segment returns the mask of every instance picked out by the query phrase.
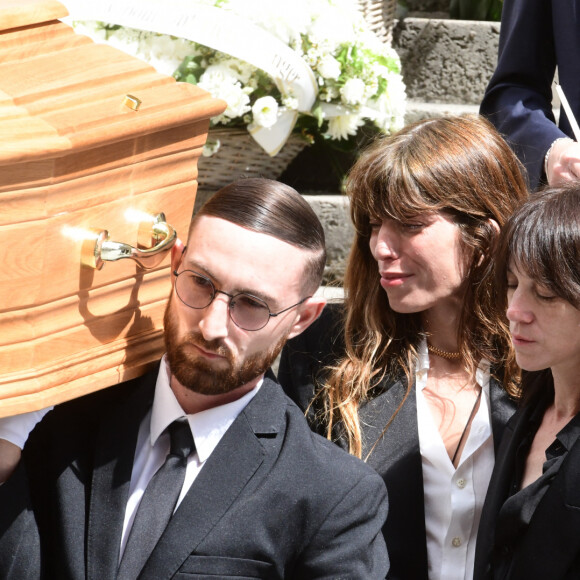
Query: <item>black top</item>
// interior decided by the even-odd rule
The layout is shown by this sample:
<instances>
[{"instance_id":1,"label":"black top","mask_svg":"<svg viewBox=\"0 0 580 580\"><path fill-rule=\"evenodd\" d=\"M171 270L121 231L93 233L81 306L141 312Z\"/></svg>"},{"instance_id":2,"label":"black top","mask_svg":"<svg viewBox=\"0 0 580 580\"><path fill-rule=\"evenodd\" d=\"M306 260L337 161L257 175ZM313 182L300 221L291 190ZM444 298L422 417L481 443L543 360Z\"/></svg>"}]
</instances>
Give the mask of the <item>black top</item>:
<instances>
[{"instance_id":1,"label":"black top","mask_svg":"<svg viewBox=\"0 0 580 580\"><path fill-rule=\"evenodd\" d=\"M383 580L388 570L388 558L380 531L387 514L387 497L383 482L372 469L310 431L300 410L283 393L280 387L267 376L258 392L234 420L204 464L148 558L139 580L258 578L272 580L306 580L336 578ZM5 580L116 580L118 573L118 557L139 427L152 405L157 375L156 371L133 380L59 405L38 424L26 443L20 465L0 490L0 579Z\"/></svg>"},{"instance_id":2,"label":"black top","mask_svg":"<svg viewBox=\"0 0 580 580\"><path fill-rule=\"evenodd\" d=\"M520 492L524 461L545 410L553 399L552 373L548 370L524 374L523 386L526 397L525 402L508 424L496 455L496 461L483 508L478 534L475 559L474 580L578 580L580 576L580 443L578 439L579 421L577 416L558 434L555 443L550 446L543 474L536 482Z\"/></svg>"},{"instance_id":3,"label":"black top","mask_svg":"<svg viewBox=\"0 0 580 580\"><path fill-rule=\"evenodd\" d=\"M514 547L525 534L537 507L552 483L569 452L580 436L580 414L576 415L557 435L553 443L547 448L541 476L529 485L520 489L527 459L534 438L540 426L546 410L553 401L553 390L546 384L546 389L537 405L529 416L527 433L522 439L516 450L510 494L499 511L497 522L497 544L503 546L504 550L500 551L496 564L496 578L500 579L509 578L513 559Z\"/></svg>"}]
</instances>

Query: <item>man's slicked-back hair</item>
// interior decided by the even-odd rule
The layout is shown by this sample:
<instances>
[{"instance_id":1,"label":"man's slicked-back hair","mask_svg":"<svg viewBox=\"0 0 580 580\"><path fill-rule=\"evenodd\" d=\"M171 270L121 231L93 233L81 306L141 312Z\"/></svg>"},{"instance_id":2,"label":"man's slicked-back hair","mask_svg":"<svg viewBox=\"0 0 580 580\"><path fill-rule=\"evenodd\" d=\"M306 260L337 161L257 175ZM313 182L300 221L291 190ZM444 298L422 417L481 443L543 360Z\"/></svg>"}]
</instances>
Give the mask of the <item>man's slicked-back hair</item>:
<instances>
[{"instance_id":1,"label":"man's slicked-back hair","mask_svg":"<svg viewBox=\"0 0 580 580\"><path fill-rule=\"evenodd\" d=\"M233 182L217 191L198 211L191 223L190 232L199 216L208 216L221 218L246 229L271 236L289 244L312 253L305 271L304 288L309 292L314 292L321 282L326 261L325 238L323 228L316 214L302 196L292 187L277 181L261 178L245 178Z\"/></svg>"}]
</instances>

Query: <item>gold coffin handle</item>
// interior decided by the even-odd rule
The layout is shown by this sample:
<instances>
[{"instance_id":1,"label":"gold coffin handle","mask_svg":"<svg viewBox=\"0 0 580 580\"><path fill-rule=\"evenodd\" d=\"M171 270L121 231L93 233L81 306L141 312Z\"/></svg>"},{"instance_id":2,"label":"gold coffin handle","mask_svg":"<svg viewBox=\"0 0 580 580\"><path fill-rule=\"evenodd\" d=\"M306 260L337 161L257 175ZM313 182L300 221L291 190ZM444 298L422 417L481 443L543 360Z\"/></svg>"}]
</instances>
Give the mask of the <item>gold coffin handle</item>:
<instances>
[{"instance_id":1,"label":"gold coffin handle","mask_svg":"<svg viewBox=\"0 0 580 580\"><path fill-rule=\"evenodd\" d=\"M153 217L153 222L142 222L139 227L139 240L148 239L154 243L153 247L147 248L135 247L122 242L110 241L108 230L103 230L98 233L91 248L83 254L82 263L92 268L100 270L106 262L116 261L127 258L134 260L144 269L152 269L159 265L173 246L177 238L177 234L174 228L166 222L166 217L162 212Z\"/></svg>"}]
</instances>

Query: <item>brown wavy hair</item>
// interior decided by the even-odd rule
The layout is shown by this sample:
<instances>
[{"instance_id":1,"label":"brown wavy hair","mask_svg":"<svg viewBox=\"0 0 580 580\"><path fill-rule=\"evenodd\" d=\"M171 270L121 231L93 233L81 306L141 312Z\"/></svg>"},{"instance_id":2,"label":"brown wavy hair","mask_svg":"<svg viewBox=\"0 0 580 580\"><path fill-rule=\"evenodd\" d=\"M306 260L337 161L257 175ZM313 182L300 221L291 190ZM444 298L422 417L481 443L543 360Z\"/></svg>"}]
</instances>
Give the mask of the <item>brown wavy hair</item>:
<instances>
[{"instance_id":1,"label":"brown wavy hair","mask_svg":"<svg viewBox=\"0 0 580 580\"><path fill-rule=\"evenodd\" d=\"M386 292L380 287L378 267L369 247L371 231L369 220L388 218L405 221L425 212L445 212L460 228L463 251L468 260L464 289L463 304L458 326L458 343L466 369L474 377L480 360L489 359L493 368L502 370L500 379L510 394L518 396L518 377L504 312L499 309L494 284L494 256L498 235L491 219L502 227L505 221L528 196L522 166L507 144L488 121L479 116L467 115L422 121L408 126L393 136L379 138L361 155L347 177L347 193L350 199L352 220L356 231L345 274L344 357L328 370L326 383L321 391L323 419L330 439L338 423L347 437L350 452L360 457L362 449L358 409L383 379L407 379L407 396L413 385L417 348L424 335L420 314L400 314L390 308ZM399 409L383 429L382 437Z\"/></svg>"}]
</instances>

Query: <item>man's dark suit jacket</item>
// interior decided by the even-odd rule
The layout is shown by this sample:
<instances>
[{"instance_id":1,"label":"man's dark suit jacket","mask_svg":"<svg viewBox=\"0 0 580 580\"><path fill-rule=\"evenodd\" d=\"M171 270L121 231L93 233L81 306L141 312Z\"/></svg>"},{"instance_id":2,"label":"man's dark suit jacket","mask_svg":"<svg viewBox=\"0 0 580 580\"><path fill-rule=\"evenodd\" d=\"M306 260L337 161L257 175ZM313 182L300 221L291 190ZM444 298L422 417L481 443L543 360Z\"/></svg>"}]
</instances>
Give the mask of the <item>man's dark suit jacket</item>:
<instances>
[{"instance_id":1,"label":"man's dark suit jacket","mask_svg":"<svg viewBox=\"0 0 580 580\"><path fill-rule=\"evenodd\" d=\"M389 580L428 580L428 573L422 465L419 442L415 389L413 388L392 423L366 462L383 477L389 493L389 514L383 530L390 560ZM341 306L334 304L326 306L321 317L304 333L288 342L282 353L278 377L285 391L304 410L308 408L316 389L313 379L325 365L332 363L343 353L344 347L339 325ZM368 453L403 400L407 391L407 381L403 378L393 383L384 382L375 388L371 398L360 407L360 418L363 440L363 458ZM492 380L490 385L492 424L494 443L498 443L504 426L515 409L514 405L497 381ZM322 433L324 427L317 424L314 409L310 406L309 420L314 429ZM336 443L344 445L340 438Z\"/></svg>"},{"instance_id":2,"label":"man's dark suit jacket","mask_svg":"<svg viewBox=\"0 0 580 580\"><path fill-rule=\"evenodd\" d=\"M510 494L510 488L513 480L516 451L521 442L528 434L530 416L542 395L539 389L549 389L552 383L551 372L548 370L529 374L524 380L524 388L533 388L538 394L516 413L506 427L504 436L498 451L495 467L488 490L479 527L476 551L474 580L490 580L494 579L493 566L495 559L508 555L512 558L511 572L503 580L578 580L580 576L580 440L573 445L555 477L537 507L524 534L515 546L495 545L496 519L503 504Z\"/></svg>"},{"instance_id":3,"label":"man's dark suit jacket","mask_svg":"<svg viewBox=\"0 0 580 580\"><path fill-rule=\"evenodd\" d=\"M386 487L374 471L310 431L301 411L286 397L277 383L267 377L258 393L235 420L201 470L138 578L153 580L174 578L267 579L297 579L324 578L383 579L388 571L388 557L380 529L387 515ZM51 580L114 580L139 424L152 404L156 372L141 378L61 405L46 416L29 437L18 469L0 490L0 577L4 580L46 579Z\"/></svg>"},{"instance_id":4,"label":"man's dark suit jacket","mask_svg":"<svg viewBox=\"0 0 580 580\"><path fill-rule=\"evenodd\" d=\"M580 0L504 0L503 7L497 68L487 88L480 110L503 134L527 169L531 188L535 189L543 175L544 157L552 142L558 138L568 136L574 138L568 119L562 110L560 117L560 128L556 127L552 107L552 83L556 66L558 67L559 80L576 118L580 120Z\"/></svg>"}]
</instances>

